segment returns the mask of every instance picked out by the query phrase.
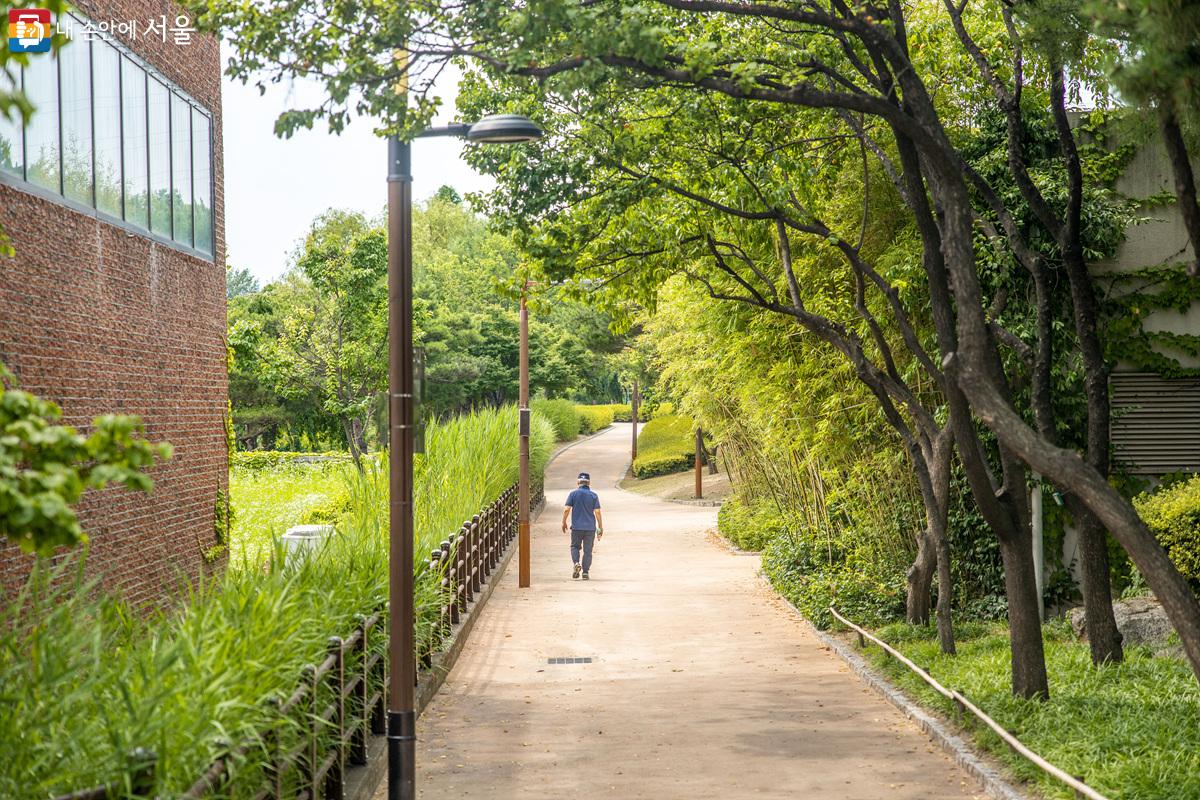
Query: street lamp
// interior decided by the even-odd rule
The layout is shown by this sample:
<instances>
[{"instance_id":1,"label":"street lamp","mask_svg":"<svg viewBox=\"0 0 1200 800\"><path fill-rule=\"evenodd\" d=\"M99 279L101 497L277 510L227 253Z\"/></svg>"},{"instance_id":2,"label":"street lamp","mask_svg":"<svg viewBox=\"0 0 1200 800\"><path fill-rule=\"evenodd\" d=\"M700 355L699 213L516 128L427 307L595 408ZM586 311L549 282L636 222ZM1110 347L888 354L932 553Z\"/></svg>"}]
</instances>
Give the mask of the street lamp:
<instances>
[{"instance_id":1,"label":"street lamp","mask_svg":"<svg viewBox=\"0 0 1200 800\"><path fill-rule=\"evenodd\" d=\"M388 800L415 800L415 701L416 667L414 633L414 590L413 458L415 438L415 380L413 362L412 297L412 200L411 143L392 136L388 142L388 323L389 365L389 610L388 763ZM475 143L520 143L539 139L542 131L529 119L516 115L493 115L472 124L459 123L425 130L417 137L458 136Z\"/></svg>"}]
</instances>

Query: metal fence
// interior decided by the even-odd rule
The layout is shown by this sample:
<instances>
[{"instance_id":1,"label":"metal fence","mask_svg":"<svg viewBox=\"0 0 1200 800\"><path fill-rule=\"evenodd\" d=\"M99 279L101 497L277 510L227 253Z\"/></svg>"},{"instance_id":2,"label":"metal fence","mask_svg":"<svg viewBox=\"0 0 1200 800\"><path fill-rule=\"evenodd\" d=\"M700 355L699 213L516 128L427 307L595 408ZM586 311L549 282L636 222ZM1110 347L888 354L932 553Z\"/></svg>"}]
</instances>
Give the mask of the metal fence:
<instances>
[{"instance_id":1,"label":"metal fence","mask_svg":"<svg viewBox=\"0 0 1200 800\"><path fill-rule=\"evenodd\" d=\"M1089 800L1109 800L1105 796L1076 777L1055 766L1020 742L1013 734L1005 729L956 690L947 689L924 670L891 646L841 615L833 607L829 607L830 613L841 623L857 633L859 646L864 648L868 640L877 645L886 653L904 665L916 674L936 692L953 703L960 720L968 713L980 720L1014 751L1046 773L1070 788L1078 798Z\"/></svg>"},{"instance_id":2,"label":"metal fence","mask_svg":"<svg viewBox=\"0 0 1200 800\"><path fill-rule=\"evenodd\" d=\"M180 797L184 800L202 800L234 794L259 800L343 800L348 768L367 764L369 736L385 735L386 675L386 608L375 608L360 617L349 636L330 638L323 661L303 667L296 690L285 700L265 699L267 723L260 734L238 744L220 744L221 753ZM430 667L437 652L454 639L454 628L481 591L517 534L518 493L515 484L431 552L426 567L440 577L443 602L433 635L425 637L417 657L421 667ZM129 755L127 773L118 781L54 798L58 800L118 800L155 797L157 757L152 751L138 750ZM535 487L535 503L542 498L541 486Z\"/></svg>"}]
</instances>

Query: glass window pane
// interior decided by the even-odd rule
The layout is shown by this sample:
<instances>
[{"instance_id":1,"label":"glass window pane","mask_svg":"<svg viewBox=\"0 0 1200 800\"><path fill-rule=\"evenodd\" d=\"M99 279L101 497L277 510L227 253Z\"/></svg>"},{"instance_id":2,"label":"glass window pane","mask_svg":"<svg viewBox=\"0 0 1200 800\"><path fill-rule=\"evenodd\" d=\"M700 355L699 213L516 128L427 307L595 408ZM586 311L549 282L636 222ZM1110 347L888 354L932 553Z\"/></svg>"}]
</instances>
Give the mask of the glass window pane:
<instances>
[{"instance_id":1,"label":"glass window pane","mask_svg":"<svg viewBox=\"0 0 1200 800\"><path fill-rule=\"evenodd\" d=\"M100 40L92 41L94 106L96 206L100 210L118 217L122 215L121 172L120 57L114 47Z\"/></svg>"},{"instance_id":2,"label":"glass window pane","mask_svg":"<svg viewBox=\"0 0 1200 800\"><path fill-rule=\"evenodd\" d=\"M65 196L88 205L93 205L92 186L92 130L90 42L82 38L67 43L58 54L61 64L61 108L63 127L63 184Z\"/></svg>"},{"instance_id":3,"label":"glass window pane","mask_svg":"<svg viewBox=\"0 0 1200 800\"><path fill-rule=\"evenodd\" d=\"M192 215L192 181L191 106L182 97L172 94L171 118L172 122L173 228L173 238L182 244L192 245L193 224Z\"/></svg>"},{"instance_id":4,"label":"glass window pane","mask_svg":"<svg viewBox=\"0 0 1200 800\"><path fill-rule=\"evenodd\" d=\"M171 233L170 100L170 94L166 86L152 78L149 82L149 121L148 134L149 138L150 214L152 231L169 237Z\"/></svg>"},{"instance_id":5,"label":"glass window pane","mask_svg":"<svg viewBox=\"0 0 1200 800\"><path fill-rule=\"evenodd\" d=\"M35 110L26 126L27 180L56 192L60 192L58 77L58 59L33 53L25 70L25 93Z\"/></svg>"},{"instance_id":6,"label":"glass window pane","mask_svg":"<svg viewBox=\"0 0 1200 800\"><path fill-rule=\"evenodd\" d=\"M127 58L121 58L121 80L123 129L125 220L144 228L149 228L149 209L146 90L146 74L142 68Z\"/></svg>"},{"instance_id":7,"label":"glass window pane","mask_svg":"<svg viewBox=\"0 0 1200 800\"><path fill-rule=\"evenodd\" d=\"M193 160L194 183L193 188L194 206L195 248L208 253L213 253L212 235L211 170L211 148L210 135L211 127L209 118L196 109L192 110Z\"/></svg>"},{"instance_id":8,"label":"glass window pane","mask_svg":"<svg viewBox=\"0 0 1200 800\"><path fill-rule=\"evenodd\" d=\"M0 114L0 170L23 178L23 144L22 125L20 112L15 108L10 111L12 118L7 118ZM11 93L20 87L21 71L19 66L11 63L7 71L0 69L0 91Z\"/></svg>"}]
</instances>

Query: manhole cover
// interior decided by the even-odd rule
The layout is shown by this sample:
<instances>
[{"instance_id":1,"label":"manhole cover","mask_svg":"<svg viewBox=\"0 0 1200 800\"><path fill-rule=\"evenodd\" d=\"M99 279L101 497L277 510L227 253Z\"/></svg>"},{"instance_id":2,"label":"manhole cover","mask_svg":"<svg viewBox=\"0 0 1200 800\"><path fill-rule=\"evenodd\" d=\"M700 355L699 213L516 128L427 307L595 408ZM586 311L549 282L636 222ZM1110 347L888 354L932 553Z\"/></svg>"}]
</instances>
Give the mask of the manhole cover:
<instances>
[{"instance_id":1,"label":"manhole cover","mask_svg":"<svg viewBox=\"0 0 1200 800\"><path fill-rule=\"evenodd\" d=\"M547 664L553 665L572 664L586 664L593 663L593 657L552 657L547 659Z\"/></svg>"}]
</instances>

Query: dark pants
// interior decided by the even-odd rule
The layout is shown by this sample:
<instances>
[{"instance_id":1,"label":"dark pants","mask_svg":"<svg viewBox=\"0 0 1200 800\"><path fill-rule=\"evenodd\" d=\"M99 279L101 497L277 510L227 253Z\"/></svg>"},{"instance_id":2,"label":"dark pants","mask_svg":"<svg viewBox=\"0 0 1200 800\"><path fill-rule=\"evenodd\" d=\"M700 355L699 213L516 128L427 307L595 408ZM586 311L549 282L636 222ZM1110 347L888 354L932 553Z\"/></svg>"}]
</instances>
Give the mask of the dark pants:
<instances>
[{"instance_id":1,"label":"dark pants","mask_svg":"<svg viewBox=\"0 0 1200 800\"><path fill-rule=\"evenodd\" d=\"M571 528L571 555L573 564L581 564L583 573L588 573L592 560L592 555L596 532L595 530L580 530ZM582 547L582 562L579 558Z\"/></svg>"}]
</instances>

